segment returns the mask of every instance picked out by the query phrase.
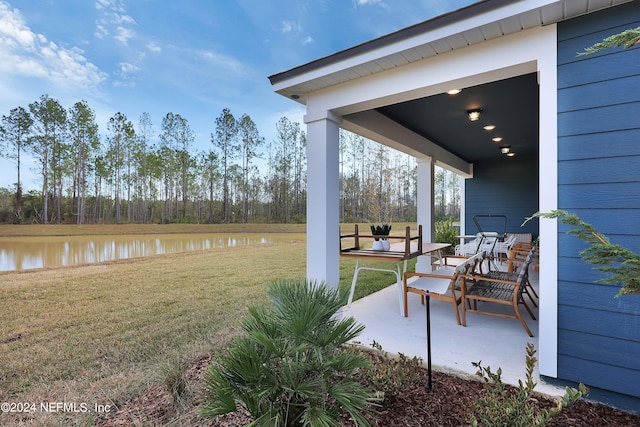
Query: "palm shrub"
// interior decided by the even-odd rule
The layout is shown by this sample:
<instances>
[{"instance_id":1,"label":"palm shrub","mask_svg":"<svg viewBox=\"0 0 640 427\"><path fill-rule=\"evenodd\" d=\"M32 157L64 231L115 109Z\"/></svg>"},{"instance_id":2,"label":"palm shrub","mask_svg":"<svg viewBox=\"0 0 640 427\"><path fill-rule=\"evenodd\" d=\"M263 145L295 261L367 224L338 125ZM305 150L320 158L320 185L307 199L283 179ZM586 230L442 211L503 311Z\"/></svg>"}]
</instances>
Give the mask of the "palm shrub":
<instances>
[{"instance_id":1,"label":"palm shrub","mask_svg":"<svg viewBox=\"0 0 640 427\"><path fill-rule=\"evenodd\" d=\"M275 282L268 287L269 304L249 307L249 316L242 321L243 334L219 359L218 363L207 368L205 375L205 395L200 411L202 415L211 417L236 411L238 405L244 406L253 418L252 426L340 426L340 418L346 414L359 426L369 425L363 415L367 411L373 394L353 378L359 369L368 368L370 362L365 356L341 348L365 329L352 318L340 319L335 315L344 303L344 296L323 284L299 282Z\"/></svg>"}]
</instances>

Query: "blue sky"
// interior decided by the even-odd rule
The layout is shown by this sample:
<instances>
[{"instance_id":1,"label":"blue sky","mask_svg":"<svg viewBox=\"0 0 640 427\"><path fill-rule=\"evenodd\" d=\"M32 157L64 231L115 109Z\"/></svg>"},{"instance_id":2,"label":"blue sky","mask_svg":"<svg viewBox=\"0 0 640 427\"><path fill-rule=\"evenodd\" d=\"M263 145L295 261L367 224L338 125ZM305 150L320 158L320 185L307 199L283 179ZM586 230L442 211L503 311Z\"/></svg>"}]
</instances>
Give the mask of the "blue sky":
<instances>
[{"instance_id":1,"label":"blue sky","mask_svg":"<svg viewBox=\"0 0 640 427\"><path fill-rule=\"evenodd\" d=\"M274 93L267 77L380 36L470 4L477 0L102 0L0 0L0 115L6 115L17 106L26 107L45 93L58 100L67 109L79 100L86 100L96 114L101 134L106 134L106 122L117 112L123 112L136 126L142 112L149 112L157 135L164 116L171 111L186 118L195 134L194 151L211 149L210 135L215 129L215 120L226 107L238 118L245 113L250 115L267 141L274 139L276 121L283 116L300 121L304 111L297 104ZM0 187L11 187L16 180L15 166L0 159ZM35 174L35 164L27 158L23 167L23 183L27 189L38 188L40 181Z\"/></svg>"}]
</instances>

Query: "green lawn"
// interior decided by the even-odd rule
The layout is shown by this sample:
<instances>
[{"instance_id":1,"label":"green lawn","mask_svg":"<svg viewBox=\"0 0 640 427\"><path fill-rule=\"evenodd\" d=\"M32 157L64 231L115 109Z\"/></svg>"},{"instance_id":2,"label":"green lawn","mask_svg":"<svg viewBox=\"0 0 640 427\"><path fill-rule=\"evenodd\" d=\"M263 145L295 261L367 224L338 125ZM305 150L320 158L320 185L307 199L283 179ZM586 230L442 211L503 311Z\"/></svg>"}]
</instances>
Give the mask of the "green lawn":
<instances>
[{"instance_id":1,"label":"green lawn","mask_svg":"<svg viewBox=\"0 0 640 427\"><path fill-rule=\"evenodd\" d=\"M264 300L266 284L279 279L302 279L305 275L305 236L299 225L274 226L270 230L273 243L160 256L94 265L22 272L0 273L0 379L0 402L72 402L107 405L118 405L154 384L162 384L167 374L165 367L177 361L184 367L212 351L223 348L228 339L239 332L239 319L247 312L247 306ZM31 227L0 226L0 235L45 235L128 234L133 231L159 233L157 226L81 226L37 226ZM0 425L17 425L21 422L45 425L93 425L96 414L88 413L29 414L0 413ZM357 298L387 286L395 280L393 274L367 271L361 273L356 292ZM356 261L342 259L340 273L341 287L349 288ZM179 226L162 226L163 232L201 232L209 226ZM229 233L266 231L263 225L229 226ZM215 232L222 232L225 226L216 226Z\"/></svg>"}]
</instances>

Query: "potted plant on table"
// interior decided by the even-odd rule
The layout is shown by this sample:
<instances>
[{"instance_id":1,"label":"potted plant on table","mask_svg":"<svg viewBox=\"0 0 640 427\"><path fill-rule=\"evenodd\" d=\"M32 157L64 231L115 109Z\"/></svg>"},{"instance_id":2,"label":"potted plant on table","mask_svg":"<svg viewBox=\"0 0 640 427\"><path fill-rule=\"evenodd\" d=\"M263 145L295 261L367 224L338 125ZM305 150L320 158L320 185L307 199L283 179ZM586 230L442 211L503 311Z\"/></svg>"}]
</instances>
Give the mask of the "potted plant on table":
<instances>
[{"instance_id":1,"label":"potted plant on table","mask_svg":"<svg viewBox=\"0 0 640 427\"><path fill-rule=\"evenodd\" d=\"M384 251L388 251L390 248L390 243L387 239L391 230L391 225L386 223L379 225L370 224L371 232L375 239L371 250Z\"/></svg>"}]
</instances>

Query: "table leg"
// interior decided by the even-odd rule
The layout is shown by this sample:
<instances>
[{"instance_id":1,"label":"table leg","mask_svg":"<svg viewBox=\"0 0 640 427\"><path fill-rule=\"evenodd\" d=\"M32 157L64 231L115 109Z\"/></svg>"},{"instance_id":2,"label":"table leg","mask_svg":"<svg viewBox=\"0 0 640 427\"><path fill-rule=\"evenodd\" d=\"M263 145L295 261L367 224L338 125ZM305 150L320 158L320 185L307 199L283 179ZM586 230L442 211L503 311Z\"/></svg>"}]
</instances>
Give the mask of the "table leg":
<instances>
[{"instance_id":1,"label":"table leg","mask_svg":"<svg viewBox=\"0 0 640 427\"><path fill-rule=\"evenodd\" d=\"M407 260L404 260L404 262L398 262L397 267L396 275L397 279L397 285L399 300L400 315L404 318L404 300L405 296L403 290L403 274L407 268ZM402 265L402 271L400 270Z\"/></svg>"},{"instance_id":2,"label":"table leg","mask_svg":"<svg viewBox=\"0 0 640 427\"><path fill-rule=\"evenodd\" d=\"M359 271L359 261L357 258L356 263L356 265L353 278L349 296L348 301L348 307L351 307L358 275Z\"/></svg>"},{"instance_id":3,"label":"table leg","mask_svg":"<svg viewBox=\"0 0 640 427\"><path fill-rule=\"evenodd\" d=\"M361 266L359 264L359 260L356 260L356 265L352 281L351 288L348 300L348 307L351 307L358 276L360 270L368 270L386 272L394 273L396 277L396 284L398 293L399 307L401 316L404 317L404 303L403 280L403 274L407 271L408 261L406 260L397 262L397 265L395 269L389 269Z\"/></svg>"}]
</instances>

